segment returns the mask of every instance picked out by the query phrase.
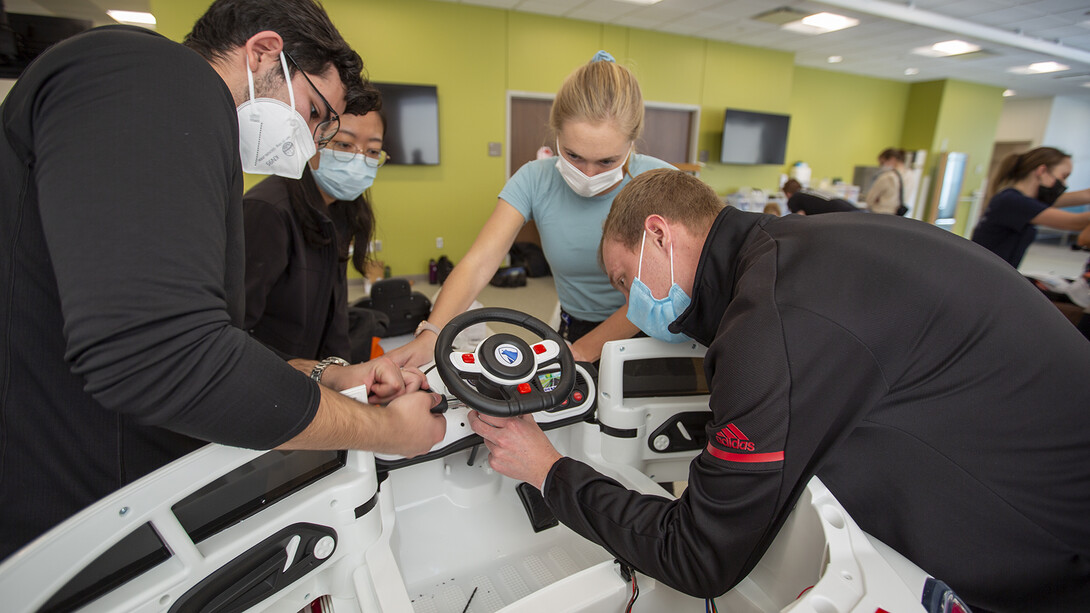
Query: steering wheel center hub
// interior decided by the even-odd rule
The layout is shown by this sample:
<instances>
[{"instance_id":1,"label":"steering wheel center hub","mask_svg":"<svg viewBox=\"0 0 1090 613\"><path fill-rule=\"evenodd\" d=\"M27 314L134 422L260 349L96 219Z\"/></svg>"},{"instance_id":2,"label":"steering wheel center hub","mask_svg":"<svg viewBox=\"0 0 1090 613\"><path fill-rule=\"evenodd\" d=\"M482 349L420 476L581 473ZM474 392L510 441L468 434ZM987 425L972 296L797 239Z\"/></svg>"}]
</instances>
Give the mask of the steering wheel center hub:
<instances>
[{"instance_id":1,"label":"steering wheel center hub","mask_svg":"<svg viewBox=\"0 0 1090 613\"><path fill-rule=\"evenodd\" d=\"M478 356L482 369L491 380L500 384L513 385L527 381L534 372L535 363L532 350L528 343L513 335L503 333L492 336L483 341L477 351Z\"/></svg>"}]
</instances>

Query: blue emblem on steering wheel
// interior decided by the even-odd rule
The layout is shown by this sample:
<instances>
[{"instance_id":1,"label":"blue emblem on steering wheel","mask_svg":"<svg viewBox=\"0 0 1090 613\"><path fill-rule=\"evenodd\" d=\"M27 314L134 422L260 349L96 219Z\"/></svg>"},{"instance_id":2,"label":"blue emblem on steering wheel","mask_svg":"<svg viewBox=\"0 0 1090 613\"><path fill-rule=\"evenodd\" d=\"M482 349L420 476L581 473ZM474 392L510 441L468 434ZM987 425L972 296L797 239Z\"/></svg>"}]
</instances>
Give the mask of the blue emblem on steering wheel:
<instances>
[{"instance_id":1,"label":"blue emblem on steering wheel","mask_svg":"<svg viewBox=\"0 0 1090 613\"><path fill-rule=\"evenodd\" d=\"M498 346L495 351L495 355L498 361L505 366L512 367L516 366L522 362L522 352L514 345L505 343Z\"/></svg>"}]
</instances>

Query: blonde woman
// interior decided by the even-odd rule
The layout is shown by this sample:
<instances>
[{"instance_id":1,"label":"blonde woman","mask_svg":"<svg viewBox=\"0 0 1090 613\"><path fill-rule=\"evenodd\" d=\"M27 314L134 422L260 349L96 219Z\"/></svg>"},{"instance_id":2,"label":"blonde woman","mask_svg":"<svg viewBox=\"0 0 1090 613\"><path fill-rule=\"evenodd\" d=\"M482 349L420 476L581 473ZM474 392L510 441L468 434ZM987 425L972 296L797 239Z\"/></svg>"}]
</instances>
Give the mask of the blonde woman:
<instances>
[{"instance_id":1,"label":"blonde woman","mask_svg":"<svg viewBox=\"0 0 1090 613\"><path fill-rule=\"evenodd\" d=\"M604 220L618 191L634 176L651 169L671 166L666 162L634 152L634 143L642 132L644 112L642 95L635 76L603 50L565 79L553 103L549 123L555 138L556 156L526 163L503 187L496 207L467 254L450 273L428 319L417 330L415 340L387 355L400 365L417 366L431 362L439 328L468 308L499 267L525 222L535 221L554 278L561 307L561 334L571 343L576 360L597 360L606 341L631 337L639 331L626 318L624 296L612 287L597 263L597 250Z\"/></svg>"}]
</instances>

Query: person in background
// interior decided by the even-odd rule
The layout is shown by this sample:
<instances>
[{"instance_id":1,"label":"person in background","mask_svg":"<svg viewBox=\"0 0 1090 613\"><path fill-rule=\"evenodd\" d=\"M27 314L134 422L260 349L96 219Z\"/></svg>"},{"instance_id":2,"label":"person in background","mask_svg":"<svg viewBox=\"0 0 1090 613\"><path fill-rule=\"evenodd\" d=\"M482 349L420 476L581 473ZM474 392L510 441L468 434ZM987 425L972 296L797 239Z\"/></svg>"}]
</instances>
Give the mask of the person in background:
<instances>
[{"instance_id":1,"label":"person in background","mask_svg":"<svg viewBox=\"0 0 1090 613\"><path fill-rule=\"evenodd\" d=\"M841 199L820 191L803 188L797 180L791 178L781 187L788 199L787 206L791 213L803 215L812 215L839 212L857 212L864 211L845 200Z\"/></svg>"},{"instance_id":2,"label":"person in background","mask_svg":"<svg viewBox=\"0 0 1090 613\"><path fill-rule=\"evenodd\" d=\"M773 215L778 217L783 215L781 208L778 203L770 201L771 202L767 202L763 210L763 213Z\"/></svg>"},{"instance_id":3,"label":"person in background","mask_svg":"<svg viewBox=\"0 0 1090 613\"><path fill-rule=\"evenodd\" d=\"M908 210L904 203L904 187L903 180L906 155L904 149L894 148L887 148L879 154L878 161L882 170L878 175L864 197L867 209L871 212L885 214L904 215Z\"/></svg>"},{"instance_id":4,"label":"person in background","mask_svg":"<svg viewBox=\"0 0 1090 613\"><path fill-rule=\"evenodd\" d=\"M1012 153L1003 159L989 185L989 202L971 236L971 240L990 250L1016 268L1020 265L1029 246L1037 237L1037 225L1072 232L1082 232L1090 223L1090 212L1076 213L1061 210L1053 204L1058 202L1066 189L1065 181L1072 171L1072 161L1069 155L1053 147L1041 147L1022 153ZM1067 196L1062 207L1090 202L1090 190L1082 190Z\"/></svg>"},{"instance_id":5,"label":"person in background","mask_svg":"<svg viewBox=\"0 0 1090 613\"><path fill-rule=\"evenodd\" d=\"M601 260L612 282L628 296L630 318L645 332L664 341L678 334L709 347L704 364L710 391L707 447L691 463L687 489L676 499L636 493L581 462L560 455L529 414L507 420L468 415L471 428L485 439L493 470L539 488L556 518L637 570L695 597L717 597L745 578L763 556L812 476L818 476L861 528L954 589L976 611L1082 611L1090 600L1090 459L1090 344L1015 271L978 246L931 224L879 215L828 215L774 218L726 207L706 184L680 171L655 170L635 178L617 197L603 229ZM981 308L979 296L1002 296L1002 308Z\"/></svg>"},{"instance_id":6,"label":"person in background","mask_svg":"<svg viewBox=\"0 0 1090 613\"><path fill-rule=\"evenodd\" d=\"M612 287L595 262L595 250L600 237L601 225L617 192L633 177L653 168L672 167L666 162L636 153L633 147L643 128L644 102L635 76L602 50L589 63L578 68L564 81L552 105L549 124L556 139L556 156L525 163L504 186L495 209L468 252L449 275L428 319L421 323L414 340L386 355L401 365L419 366L432 361L435 341L441 327L468 308L499 267L523 225L535 220L553 276L562 311L560 330L579 360L597 360L605 341L631 337L639 331L625 318L624 297Z\"/></svg>"},{"instance_id":7,"label":"person in background","mask_svg":"<svg viewBox=\"0 0 1090 613\"><path fill-rule=\"evenodd\" d=\"M351 355L346 274L348 260L363 275L374 226L373 210L365 194L387 157L382 148L385 128L378 91L370 86L364 94L349 101L340 119L340 129L327 146L315 155L299 180L276 176L267 178L249 190L242 200L246 233L246 313L243 326L258 340L287 358L323 359L332 355L349 361Z\"/></svg>"},{"instance_id":8,"label":"person in background","mask_svg":"<svg viewBox=\"0 0 1090 613\"><path fill-rule=\"evenodd\" d=\"M403 393L415 389L388 360L348 367L310 360L285 361L241 329L245 306L243 171L299 177L312 153L336 136L339 113L363 85L361 58L346 43L319 4L312 0L215 0L180 45L146 28L105 26L69 38L45 51L23 72L0 107L0 280L0 320L7 322L0 338L0 560L98 499L210 442L256 449L366 449L408 455L424 453L444 436L444 420L428 411L439 401L435 394ZM365 405L335 391L364 384L391 403L384 407Z\"/></svg>"}]
</instances>

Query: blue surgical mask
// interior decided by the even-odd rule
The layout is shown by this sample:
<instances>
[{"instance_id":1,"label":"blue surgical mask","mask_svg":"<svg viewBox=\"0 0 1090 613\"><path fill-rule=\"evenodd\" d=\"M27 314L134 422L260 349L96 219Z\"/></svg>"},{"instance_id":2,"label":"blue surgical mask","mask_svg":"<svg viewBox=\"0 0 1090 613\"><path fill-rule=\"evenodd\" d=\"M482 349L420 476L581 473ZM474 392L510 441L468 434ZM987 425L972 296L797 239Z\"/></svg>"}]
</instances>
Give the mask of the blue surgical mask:
<instances>
[{"instance_id":1,"label":"blue surgical mask","mask_svg":"<svg viewBox=\"0 0 1090 613\"><path fill-rule=\"evenodd\" d=\"M685 335L671 332L668 327L672 323L688 308L691 299L674 281L672 243L670 249L671 286L666 298L655 299L650 290L639 278L642 271L642 261L646 236L646 230L641 243L640 260L637 276L633 281L629 293L627 318L642 331L652 337L663 341L675 343L691 340Z\"/></svg>"},{"instance_id":2,"label":"blue surgical mask","mask_svg":"<svg viewBox=\"0 0 1090 613\"><path fill-rule=\"evenodd\" d=\"M325 193L339 200L349 201L354 200L372 185L377 173L378 167L368 163L365 156L361 154L354 154L350 160L342 161L335 158L332 151L328 149L321 149L318 168L312 171L318 185Z\"/></svg>"}]
</instances>

